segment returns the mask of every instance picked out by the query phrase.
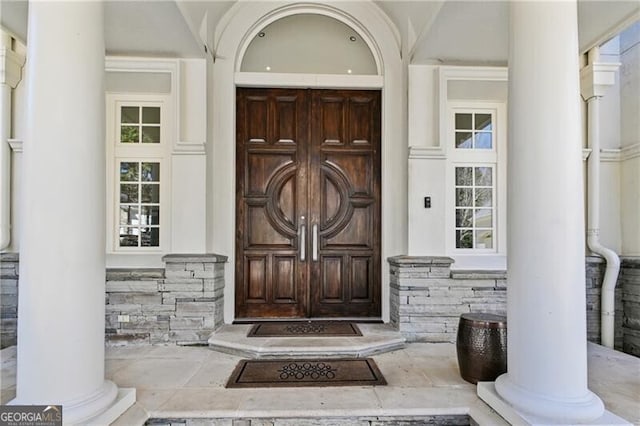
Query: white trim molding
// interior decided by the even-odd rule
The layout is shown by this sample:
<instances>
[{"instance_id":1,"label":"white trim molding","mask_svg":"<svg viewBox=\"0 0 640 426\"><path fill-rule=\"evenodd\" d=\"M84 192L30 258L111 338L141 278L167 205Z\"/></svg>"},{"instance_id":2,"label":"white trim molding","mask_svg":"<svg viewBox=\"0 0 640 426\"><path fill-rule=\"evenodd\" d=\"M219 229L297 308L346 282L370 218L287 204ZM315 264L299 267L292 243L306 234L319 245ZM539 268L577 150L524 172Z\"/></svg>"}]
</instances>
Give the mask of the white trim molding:
<instances>
[{"instance_id":1,"label":"white trim molding","mask_svg":"<svg viewBox=\"0 0 640 426\"><path fill-rule=\"evenodd\" d=\"M172 155L206 155L205 143L189 143L183 142L176 145L172 151Z\"/></svg>"},{"instance_id":2,"label":"white trim molding","mask_svg":"<svg viewBox=\"0 0 640 426\"><path fill-rule=\"evenodd\" d=\"M310 13L328 16L343 22L359 34L367 43L377 63L382 85L370 80L371 76L356 76L352 79L333 80L330 85L338 87L381 88L382 94L382 172L382 236L381 259L407 252L407 168L406 118L403 103L405 76L402 70L401 45L398 30L374 2L332 2L328 4L317 1L301 3L288 0L269 2L236 2L219 22L214 34L216 58L213 64L209 63L208 77L213 86L208 87L209 99L209 131L207 139L207 250L229 256L225 277L225 322L230 324L234 320L235 280L235 162L235 98L237 85L290 85L291 81L273 81L278 75L269 73L269 81L263 76L254 75L249 79L247 73L238 73L244 52L252 39L261 28L281 18L303 13ZM381 295L383 321L389 321L389 267L387 262L381 261L382 290ZM325 88L332 77L326 76L320 78L312 75L298 78L308 78Z\"/></svg>"},{"instance_id":3,"label":"white trim molding","mask_svg":"<svg viewBox=\"0 0 640 426\"><path fill-rule=\"evenodd\" d=\"M382 76L378 75L351 75L317 74L279 73L243 72L236 72L234 80L236 85L240 87L270 87L293 88L329 88L376 89L382 88L384 80Z\"/></svg>"},{"instance_id":4,"label":"white trim molding","mask_svg":"<svg viewBox=\"0 0 640 426\"><path fill-rule=\"evenodd\" d=\"M7 84L14 90L22 78L22 68L25 63L25 57L6 47L0 47L0 84Z\"/></svg>"},{"instance_id":5,"label":"white trim molding","mask_svg":"<svg viewBox=\"0 0 640 426\"><path fill-rule=\"evenodd\" d=\"M596 62L583 67L580 71L581 94L584 100L587 100L593 97L603 97L609 87L615 85L616 74L622 63L604 63Z\"/></svg>"},{"instance_id":6,"label":"white trim molding","mask_svg":"<svg viewBox=\"0 0 640 426\"><path fill-rule=\"evenodd\" d=\"M640 157L640 142L639 142L632 145L628 146L625 147L620 150L620 155L621 161L625 161Z\"/></svg>"},{"instance_id":7,"label":"white trim molding","mask_svg":"<svg viewBox=\"0 0 640 426\"><path fill-rule=\"evenodd\" d=\"M446 160L446 154L442 147L438 146L434 147L416 146L410 146L409 149L409 159L429 159Z\"/></svg>"},{"instance_id":8,"label":"white trim molding","mask_svg":"<svg viewBox=\"0 0 640 426\"><path fill-rule=\"evenodd\" d=\"M23 151L23 141L18 139L8 139L7 141L13 152L18 153L22 153Z\"/></svg>"},{"instance_id":9,"label":"white trim molding","mask_svg":"<svg viewBox=\"0 0 640 426\"><path fill-rule=\"evenodd\" d=\"M640 157L640 143L638 143L622 148L617 148L601 149L600 154L601 162L622 162L636 158ZM590 155L592 149L588 148L584 148L582 151L583 157L583 161L586 161Z\"/></svg>"},{"instance_id":10,"label":"white trim molding","mask_svg":"<svg viewBox=\"0 0 640 426\"><path fill-rule=\"evenodd\" d=\"M447 125L447 111L449 107L448 90L448 82L453 80L466 81L508 81L508 67L482 67L460 66L443 66L438 69L439 83L438 91L439 95L439 133L440 141L446 140L448 130ZM447 148L445 144L442 148L446 153Z\"/></svg>"}]
</instances>

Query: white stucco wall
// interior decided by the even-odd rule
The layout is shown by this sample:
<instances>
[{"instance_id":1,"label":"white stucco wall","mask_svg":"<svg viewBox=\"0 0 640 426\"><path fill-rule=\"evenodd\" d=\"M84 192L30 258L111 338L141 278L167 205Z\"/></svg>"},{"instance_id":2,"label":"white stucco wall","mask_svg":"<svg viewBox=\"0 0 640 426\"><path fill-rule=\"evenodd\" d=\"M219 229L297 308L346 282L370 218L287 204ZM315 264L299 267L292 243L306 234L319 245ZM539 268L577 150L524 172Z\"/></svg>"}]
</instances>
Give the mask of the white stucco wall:
<instances>
[{"instance_id":1,"label":"white stucco wall","mask_svg":"<svg viewBox=\"0 0 640 426\"><path fill-rule=\"evenodd\" d=\"M507 91L506 70L498 68L468 67L445 67L433 65L409 65L408 107L408 136L410 149L408 163L409 178L408 217L409 228L408 233L409 255L422 256L451 256L456 260L453 269L470 269L475 268L502 269L506 267L505 259L506 247L504 218L498 217L498 235L501 242L496 240L497 249L495 253L470 254L454 253L452 241L448 241L453 235L451 218L452 184L447 181L452 165L453 150L449 145L449 108L453 105L467 105L480 108L506 104ZM500 192L500 182L495 194L501 205L506 205ZM424 197L431 197L431 208L425 208ZM498 148L498 157L503 156L506 143ZM496 173L499 183L504 177ZM506 164L503 160L498 160L502 167Z\"/></svg>"},{"instance_id":2,"label":"white stucco wall","mask_svg":"<svg viewBox=\"0 0 640 426\"><path fill-rule=\"evenodd\" d=\"M114 219L107 219L107 267L163 267L162 256L169 253L203 253L205 249L205 220L206 216L205 195L206 86L205 61L201 59L107 58L107 65L107 162L115 155L136 156L140 155L158 159L161 163L161 249L142 248L127 252L119 251L113 235L116 224ZM166 111L163 116L163 142L161 147L148 146L126 147L129 151L118 154L115 150L115 133L110 129L116 127L114 112L109 112L116 106L112 103L119 100L149 102L162 102ZM117 201L116 175L108 173L108 180L113 188L108 188L108 205L112 209ZM117 164L107 169L114 170Z\"/></svg>"},{"instance_id":3,"label":"white stucco wall","mask_svg":"<svg viewBox=\"0 0 640 426\"><path fill-rule=\"evenodd\" d=\"M620 125L621 143L621 189L622 193L621 202L621 212L622 254L629 256L640 256L640 21L620 35L620 60L622 64L620 71L620 87L621 109Z\"/></svg>"}]
</instances>

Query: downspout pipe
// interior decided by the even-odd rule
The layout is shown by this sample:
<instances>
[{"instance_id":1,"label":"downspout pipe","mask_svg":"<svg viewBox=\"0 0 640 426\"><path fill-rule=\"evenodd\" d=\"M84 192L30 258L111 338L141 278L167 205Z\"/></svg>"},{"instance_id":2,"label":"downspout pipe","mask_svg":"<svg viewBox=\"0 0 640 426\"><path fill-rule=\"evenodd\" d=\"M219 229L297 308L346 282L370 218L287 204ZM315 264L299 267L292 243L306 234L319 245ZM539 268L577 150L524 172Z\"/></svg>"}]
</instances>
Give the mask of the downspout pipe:
<instances>
[{"instance_id":1,"label":"downspout pipe","mask_svg":"<svg viewBox=\"0 0 640 426\"><path fill-rule=\"evenodd\" d=\"M606 262L606 267L601 290L601 344L610 348L614 348L615 304L615 289L620 268L620 258L614 251L602 245L600 241L600 171L601 167L600 154L601 150L600 143L600 96L593 95L587 101L587 142L591 152L588 158L587 171L587 195L588 199L587 210L587 245L592 252L603 257ZM588 53L589 63L592 64L598 60L599 48L595 47Z\"/></svg>"}]
</instances>

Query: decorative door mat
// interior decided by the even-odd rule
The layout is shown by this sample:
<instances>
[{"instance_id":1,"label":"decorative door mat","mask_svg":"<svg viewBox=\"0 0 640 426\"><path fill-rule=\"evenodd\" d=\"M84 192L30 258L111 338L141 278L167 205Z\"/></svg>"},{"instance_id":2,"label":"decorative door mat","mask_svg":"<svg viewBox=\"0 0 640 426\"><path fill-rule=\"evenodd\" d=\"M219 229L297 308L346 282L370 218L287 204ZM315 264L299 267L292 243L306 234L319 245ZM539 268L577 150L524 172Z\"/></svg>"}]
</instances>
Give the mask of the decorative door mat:
<instances>
[{"instance_id":1,"label":"decorative door mat","mask_svg":"<svg viewBox=\"0 0 640 426\"><path fill-rule=\"evenodd\" d=\"M360 358L356 359L289 359L267 360L243 360L239 362L228 381L225 387L230 388L281 387L356 386L387 385L386 381L373 360L369 358Z\"/></svg>"},{"instance_id":2,"label":"decorative door mat","mask_svg":"<svg viewBox=\"0 0 640 426\"><path fill-rule=\"evenodd\" d=\"M255 324L248 333L247 337L300 337L304 336L317 337L352 336L363 336L356 324L348 322L330 321L313 321L311 322L268 322Z\"/></svg>"}]
</instances>

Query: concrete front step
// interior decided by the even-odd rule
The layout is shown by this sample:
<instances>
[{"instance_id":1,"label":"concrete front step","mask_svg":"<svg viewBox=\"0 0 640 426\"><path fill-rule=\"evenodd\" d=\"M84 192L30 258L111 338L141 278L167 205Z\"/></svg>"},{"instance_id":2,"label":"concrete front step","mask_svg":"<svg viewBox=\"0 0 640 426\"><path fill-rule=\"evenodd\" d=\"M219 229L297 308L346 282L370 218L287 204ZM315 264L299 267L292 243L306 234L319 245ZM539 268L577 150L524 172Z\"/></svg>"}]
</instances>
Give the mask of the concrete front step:
<instances>
[{"instance_id":1,"label":"concrete front step","mask_svg":"<svg viewBox=\"0 0 640 426\"><path fill-rule=\"evenodd\" d=\"M208 342L210 348L217 351L253 359L266 358L289 358L293 357L312 358L353 358L364 357L396 350L405 347L406 340L398 331L386 324L358 324L363 336L333 337L246 337L252 325L248 324L235 324L224 326L212 334Z\"/></svg>"},{"instance_id":2,"label":"concrete front step","mask_svg":"<svg viewBox=\"0 0 640 426\"><path fill-rule=\"evenodd\" d=\"M145 423L149 426L422 426L426 425L439 426L468 426L477 424L467 415L435 415L431 416L376 416L354 417L316 418L280 418L204 419L177 419L173 418L159 419L154 418Z\"/></svg>"}]
</instances>

